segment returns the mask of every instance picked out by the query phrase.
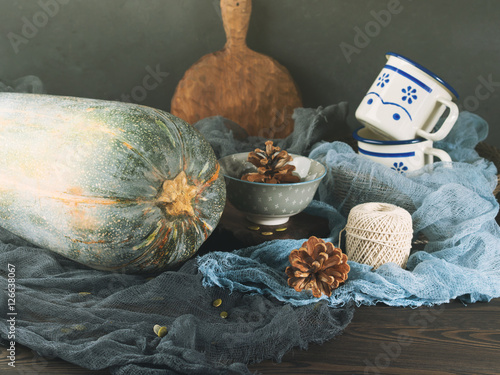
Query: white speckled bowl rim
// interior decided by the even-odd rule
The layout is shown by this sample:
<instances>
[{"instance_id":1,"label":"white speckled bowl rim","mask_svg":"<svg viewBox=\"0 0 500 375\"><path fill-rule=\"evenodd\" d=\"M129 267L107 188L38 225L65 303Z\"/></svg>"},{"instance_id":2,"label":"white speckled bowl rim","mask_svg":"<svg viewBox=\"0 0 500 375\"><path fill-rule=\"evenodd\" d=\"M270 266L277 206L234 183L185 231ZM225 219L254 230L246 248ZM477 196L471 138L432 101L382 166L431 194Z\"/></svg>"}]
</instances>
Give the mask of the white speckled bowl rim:
<instances>
[{"instance_id":1,"label":"white speckled bowl rim","mask_svg":"<svg viewBox=\"0 0 500 375\"><path fill-rule=\"evenodd\" d=\"M246 214L248 219L259 224L277 225L286 222L288 218L304 210L312 200L317 189L327 170L323 164L307 157L291 154L294 160L290 164L298 164L297 169L301 178L307 180L296 183L273 184L245 181L241 179L241 175L251 169L256 170L254 166L246 161L248 153L238 153L221 158L219 162L226 181L227 189L227 199L239 210ZM232 160L235 164L231 175L226 172Z\"/></svg>"},{"instance_id":2,"label":"white speckled bowl rim","mask_svg":"<svg viewBox=\"0 0 500 375\"><path fill-rule=\"evenodd\" d=\"M297 185L310 183L319 180L323 179L326 174L327 170L325 166L321 163L313 159L300 155L294 154L290 154L294 160L290 164L295 165L296 160L301 158L309 160L313 163L318 167L322 167L322 174L310 180L302 180L310 176L310 168L308 174L304 176L299 173L301 181L296 183L270 184L265 183L253 182L241 180L242 173L235 177L226 173L225 167L226 161L230 158L238 158L237 162L241 165L245 165L249 168L257 169L250 163L246 161L248 154L248 152L244 152L225 156L219 159L219 163L221 166L221 170L224 176L224 177L238 181L247 184L253 184L261 186L267 186L271 185L278 186L287 186L291 185L295 186ZM243 160L247 163L242 164Z\"/></svg>"}]
</instances>

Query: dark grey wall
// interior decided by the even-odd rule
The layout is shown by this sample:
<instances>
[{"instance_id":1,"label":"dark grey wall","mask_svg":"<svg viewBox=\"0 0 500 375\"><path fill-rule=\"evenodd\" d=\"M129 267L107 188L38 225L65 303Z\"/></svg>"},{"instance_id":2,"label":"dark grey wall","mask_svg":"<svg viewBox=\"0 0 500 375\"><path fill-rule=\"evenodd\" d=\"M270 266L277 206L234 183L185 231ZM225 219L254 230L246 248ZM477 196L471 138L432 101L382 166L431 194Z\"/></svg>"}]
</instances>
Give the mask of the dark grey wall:
<instances>
[{"instance_id":1,"label":"dark grey wall","mask_svg":"<svg viewBox=\"0 0 500 375\"><path fill-rule=\"evenodd\" d=\"M352 128L357 127L353 114L361 99L385 62L385 51L395 51L415 60L446 79L460 94L459 105L485 118L490 124L489 143L500 147L500 42L500 1L484 0L253 0L253 10L247 42L252 49L275 58L289 69L301 90L305 106L310 108L348 100L351 110L349 121ZM48 93L107 99L118 99L129 96L129 100L168 110L175 87L185 71L203 55L221 49L225 41L218 0L0 0L0 79L9 80L32 73L42 79ZM156 71L157 82L150 80L144 85L144 78L151 74L150 70Z\"/></svg>"}]
</instances>

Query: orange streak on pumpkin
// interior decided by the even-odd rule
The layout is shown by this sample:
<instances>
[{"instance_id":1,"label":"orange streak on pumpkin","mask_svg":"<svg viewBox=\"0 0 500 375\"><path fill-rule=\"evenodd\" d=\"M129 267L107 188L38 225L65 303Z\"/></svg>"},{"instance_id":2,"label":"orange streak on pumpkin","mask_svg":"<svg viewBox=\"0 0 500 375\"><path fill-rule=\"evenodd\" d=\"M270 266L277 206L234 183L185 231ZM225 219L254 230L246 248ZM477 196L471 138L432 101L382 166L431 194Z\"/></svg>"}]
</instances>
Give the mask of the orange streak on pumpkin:
<instances>
[{"instance_id":1,"label":"orange streak on pumpkin","mask_svg":"<svg viewBox=\"0 0 500 375\"><path fill-rule=\"evenodd\" d=\"M209 234L206 227L205 226L201 227L203 228L204 236L205 236L205 240L208 238Z\"/></svg>"},{"instance_id":2,"label":"orange streak on pumpkin","mask_svg":"<svg viewBox=\"0 0 500 375\"><path fill-rule=\"evenodd\" d=\"M158 245L159 249L163 249L163 248L167 242L170 234L172 231L172 227L169 227L164 235Z\"/></svg>"},{"instance_id":3,"label":"orange streak on pumpkin","mask_svg":"<svg viewBox=\"0 0 500 375\"><path fill-rule=\"evenodd\" d=\"M212 183L216 181L219 177L220 171L220 166L218 162L216 165L217 168L213 175L200 187L198 191L198 195L196 200L198 201L201 194L204 190L212 185Z\"/></svg>"},{"instance_id":4,"label":"orange streak on pumpkin","mask_svg":"<svg viewBox=\"0 0 500 375\"><path fill-rule=\"evenodd\" d=\"M205 221L201 220L198 220L202 223L202 227L205 235L205 239L207 239L209 235L213 229L213 228L208 225Z\"/></svg>"},{"instance_id":5,"label":"orange streak on pumpkin","mask_svg":"<svg viewBox=\"0 0 500 375\"><path fill-rule=\"evenodd\" d=\"M205 224L200 218L203 215L201 210L197 208L194 208L195 212L197 213L196 218L191 221L192 225L197 226L197 228L201 228L203 230L203 234L205 238L205 240L209 237L210 233L209 229Z\"/></svg>"},{"instance_id":6,"label":"orange streak on pumpkin","mask_svg":"<svg viewBox=\"0 0 500 375\"><path fill-rule=\"evenodd\" d=\"M220 166L218 162L217 164L217 169L216 170L210 179L205 182L204 186L210 185L215 181L218 179L220 171Z\"/></svg>"},{"instance_id":7,"label":"orange streak on pumpkin","mask_svg":"<svg viewBox=\"0 0 500 375\"><path fill-rule=\"evenodd\" d=\"M144 216L150 213L153 209L153 207L147 207L147 208L143 210L143 214Z\"/></svg>"},{"instance_id":8,"label":"orange streak on pumpkin","mask_svg":"<svg viewBox=\"0 0 500 375\"><path fill-rule=\"evenodd\" d=\"M109 243L110 241L101 240L95 241L85 241L71 238L69 239L73 242L76 242L86 244L100 244Z\"/></svg>"},{"instance_id":9,"label":"orange streak on pumpkin","mask_svg":"<svg viewBox=\"0 0 500 375\"><path fill-rule=\"evenodd\" d=\"M107 134L109 134L113 136L116 136L116 133L113 131L109 129L105 128L99 128L99 130Z\"/></svg>"},{"instance_id":10,"label":"orange streak on pumpkin","mask_svg":"<svg viewBox=\"0 0 500 375\"><path fill-rule=\"evenodd\" d=\"M47 197L52 199L62 201L69 204L74 203L78 204L97 205L108 205L131 204L137 204L148 203L150 202L140 199L126 199L100 198L96 198L81 196L76 196L66 195L60 194L59 196L53 195Z\"/></svg>"},{"instance_id":11,"label":"orange streak on pumpkin","mask_svg":"<svg viewBox=\"0 0 500 375\"><path fill-rule=\"evenodd\" d=\"M144 251L141 255L130 261L124 265L119 267L124 267L133 264L137 264L139 263L141 267L145 268L151 264L158 264L160 259L163 257L163 254L159 254L157 251L163 249L168 240L170 234L172 230L172 227L169 227L164 235L156 237L152 244L147 247L147 251ZM154 253L154 258L148 260L148 263L142 263L143 260L152 253ZM161 220L160 233L162 229L163 230L166 226L165 220Z\"/></svg>"},{"instance_id":12,"label":"orange streak on pumpkin","mask_svg":"<svg viewBox=\"0 0 500 375\"><path fill-rule=\"evenodd\" d=\"M161 180L165 179L166 178L162 172L139 152L136 147L135 147L127 142L117 138L118 141L122 142L122 144L130 150L136 155L140 158L145 161L146 165L148 165L151 169L153 175L156 179ZM111 131L102 130L104 131L115 136L117 134Z\"/></svg>"},{"instance_id":13,"label":"orange streak on pumpkin","mask_svg":"<svg viewBox=\"0 0 500 375\"><path fill-rule=\"evenodd\" d=\"M158 241L155 241L154 245L150 248L155 251L155 256L152 260L151 259L149 264L159 265L161 261L165 254L163 253L159 253L158 250L163 250L168 241L170 233L172 232L172 227L169 227L166 232L166 233L161 236L160 236ZM165 226L165 223L162 219L162 225Z\"/></svg>"},{"instance_id":14,"label":"orange streak on pumpkin","mask_svg":"<svg viewBox=\"0 0 500 375\"><path fill-rule=\"evenodd\" d=\"M64 236L67 238L71 241L76 243L93 244L106 244L111 243L114 241L108 240L88 241L81 240L69 237L70 236ZM128 242L133 238L130 236L128 237L122 241L118 242L121 244L123 244Z\"/></svg>"},{"instance_id":15,"label":"orange streak on pumpkin","mask_svg":"<svg viewBox=\"0 0 500 375\"><path fill-rule=\"evenodd\" d=\"M50 191L50 187L34 186L20 182L8 176L0 176L0 180L2 184L2 187L6 187L21 192L32 192L37 199L44 198L52 199L62 201L69 204L109 205L118 205L141 204L154 204L154 198L149 199L141 198L134 199L116 198L106 198L90 197L82 195L83 191L80 187L69 188L68 193L55 193Z\"/></svg>"}]
</instances>

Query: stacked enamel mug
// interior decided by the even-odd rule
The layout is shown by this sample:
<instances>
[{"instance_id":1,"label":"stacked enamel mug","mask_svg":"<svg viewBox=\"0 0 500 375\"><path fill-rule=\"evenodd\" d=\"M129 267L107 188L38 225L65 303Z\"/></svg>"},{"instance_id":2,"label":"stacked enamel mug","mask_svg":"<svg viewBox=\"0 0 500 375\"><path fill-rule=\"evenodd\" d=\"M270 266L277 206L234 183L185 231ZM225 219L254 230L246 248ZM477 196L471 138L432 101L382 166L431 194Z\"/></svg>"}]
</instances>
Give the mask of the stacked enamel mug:
<instances>
[{"instance_id":1,"label":"stacked enamel mug","mask_svg":"<svg viewBox=\"0 0 500 375\"><path fill-rule=\"evenodd\" d=\"M390 52L386 54L387 62L356 110L355 117L365 126L352 133L358 144L358 153L387 166L401 173L417 170L434 162L434 156L445 162L452 162L450 157L444 150L433 148L433 143L446 137L456 122L459 112L458 107L453 101L458 99L458 93L447 83L429 70L407 58L395 53ZM449 111L440 128L434 129L447 108Z\"/></svg>"}]
</instances>

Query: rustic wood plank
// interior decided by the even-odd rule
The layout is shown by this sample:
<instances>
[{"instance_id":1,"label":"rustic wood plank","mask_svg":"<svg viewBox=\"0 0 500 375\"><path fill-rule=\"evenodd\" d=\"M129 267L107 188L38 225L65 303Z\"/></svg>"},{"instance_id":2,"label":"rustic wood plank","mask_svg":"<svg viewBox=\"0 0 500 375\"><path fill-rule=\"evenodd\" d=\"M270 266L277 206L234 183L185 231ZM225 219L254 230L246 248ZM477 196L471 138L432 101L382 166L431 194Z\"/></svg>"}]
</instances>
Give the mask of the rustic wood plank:
<instances>
[{"instance_id":1,"label":"rustic wood plank","mask_svg":"<svg viewBox=\"0 0 500 375\"><path fill-rule=\"evenodd\" d=\"M335 339L321 345L311 344L308 350L293 350L284 356L282 363L276 363L270 360L249 366L251 371L261 374L403 374L430 375L473 374L498 374L500 369L500 298L487 303L477 303L466 306L456 301L435 308L424 307L416 309L392 307L382 305L358 308L353 320L342 335ZM2 348L0 360L0 373L5 374L19 374L18 369L27 370L26 374L92 374L101 375L108 374L108 370L90 371L58 359L43 359L29 349L17 345L16 360L17 369L12 369L7 366L6 351Z\"/></svg>"},{"instance_id":2,"label":"rustic wood plank","mask_svg":"<svg viewBox=\"0 0 500 375\"><path fill-rule=\"evenodd\" d=\"M416 309L381 306L362 307L358 308L353 320L341 337L321 345L311 345L307 351L294 351L284 356L283 363L279 364L267 361L249 367L261 374L423 374L427 375L448 374L498 374L500 369L500 298L487 303L478 303L465 306L458 301L432 308L424 307Z\"/></svg>"}]
</instances>

